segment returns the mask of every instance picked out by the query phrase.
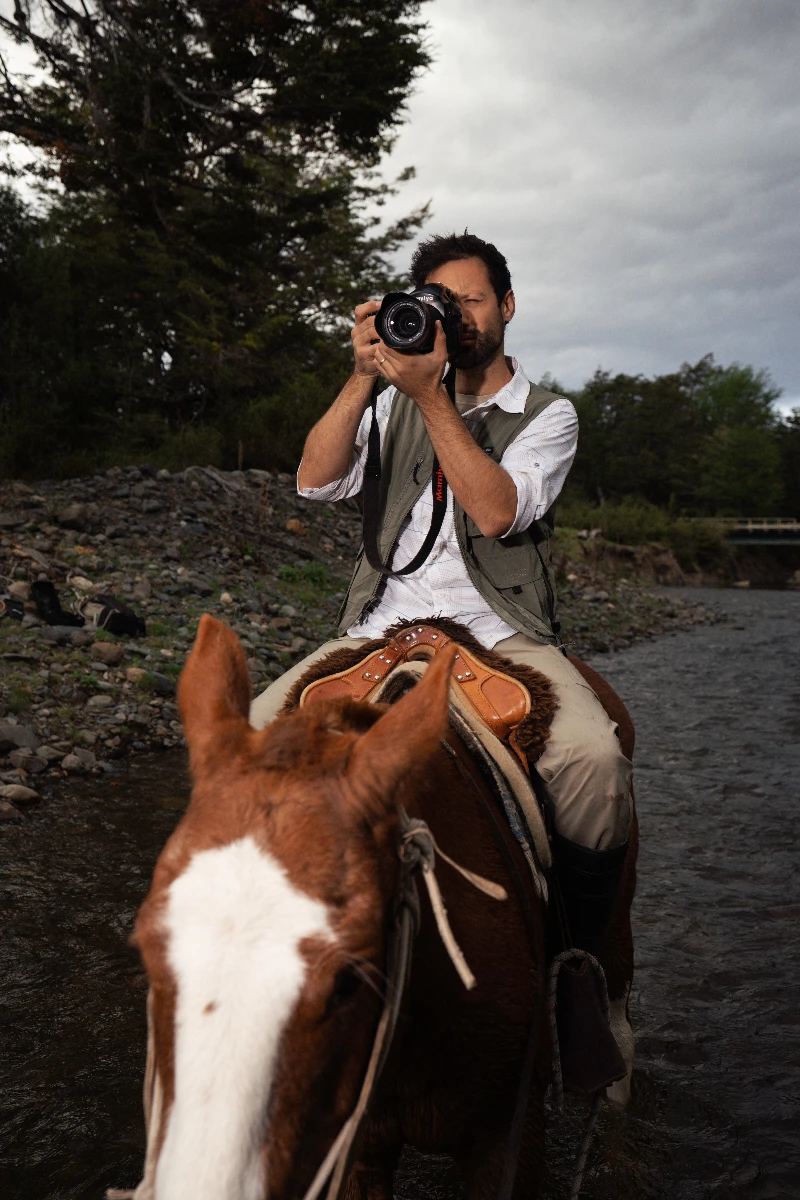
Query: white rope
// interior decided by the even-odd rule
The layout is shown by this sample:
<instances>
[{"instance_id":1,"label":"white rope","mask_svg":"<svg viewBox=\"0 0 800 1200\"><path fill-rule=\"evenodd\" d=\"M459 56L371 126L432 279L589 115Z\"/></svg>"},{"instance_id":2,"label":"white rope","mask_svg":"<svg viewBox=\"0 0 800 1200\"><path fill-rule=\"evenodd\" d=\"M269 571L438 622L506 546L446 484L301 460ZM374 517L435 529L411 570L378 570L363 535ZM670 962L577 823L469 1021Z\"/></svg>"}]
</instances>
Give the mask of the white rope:
<instances>
[{"instance_id":1,"label":"white rope","mask_svg":"<svg viewBox=\"0 0 800 1200\"><path fill-rule=\"evenodd\" d=\"M479 890L490 897L500 901L508 900L508 893L503 887L461 866L441 850L432 833L428 831L432 845L439 856Z\"/></svg>"},{"instance_id":2,"label":"white rope","mask_svg":"<svg viewBox=\"0 0 800 1200\"><path fill-rule=\"evenodd\" d=\"M423 877L426 884L439 934L455 968L467 990L472 990L476 984L476 980L467 963L463 953L457 943L450 927L443 899L433 871L426 863L423 867Z\"/></svg>"},{"instance_id":3,"label":"white rope","mask_svg":"<svg viewBox=\"0 0 800 1200\"><path fill-rule=\"evenodd\" d=\"M432 832L425 822L406 818L407 826L403 835L403 846L412 844L418 852L425 882L439 933L443 943L459 976L467 990L472 990L476 984L476 980L467 963L465 957L452 932L443 898L435 874L435 852L481 892L497 900L508 900L507 892L503 887L461 866L440 849Z\"/></svg>"}]
</instances>

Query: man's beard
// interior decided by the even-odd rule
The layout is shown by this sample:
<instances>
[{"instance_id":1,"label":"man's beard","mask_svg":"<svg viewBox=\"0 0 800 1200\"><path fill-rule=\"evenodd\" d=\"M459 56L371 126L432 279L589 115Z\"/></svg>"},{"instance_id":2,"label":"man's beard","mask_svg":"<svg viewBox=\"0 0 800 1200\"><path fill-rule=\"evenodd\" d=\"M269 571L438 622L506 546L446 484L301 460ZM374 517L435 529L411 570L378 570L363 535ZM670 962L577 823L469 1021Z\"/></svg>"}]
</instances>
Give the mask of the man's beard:
<instances>
[{"instance_id":1,"label":"man's beard","mask_svg":"<svg viewBox=\"0 0 800 1200\"><path fill-rule=\"evenodd\" d=\"M483 366L492 359L503 345L505 327L500 323L497 327L478 333L474 342L462 346L455 364L458 369L469 370Z\"/></svg>"}]
</instances>

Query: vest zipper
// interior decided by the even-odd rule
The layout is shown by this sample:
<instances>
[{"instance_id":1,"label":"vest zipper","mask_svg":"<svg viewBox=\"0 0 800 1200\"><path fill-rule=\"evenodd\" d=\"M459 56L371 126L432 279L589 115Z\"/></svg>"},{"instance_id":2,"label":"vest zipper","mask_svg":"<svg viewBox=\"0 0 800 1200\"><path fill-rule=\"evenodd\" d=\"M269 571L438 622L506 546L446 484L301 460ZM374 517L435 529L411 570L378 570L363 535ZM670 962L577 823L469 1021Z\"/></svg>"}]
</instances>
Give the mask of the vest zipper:
<instances>
[{"instance_id":1,"label":"vest zipper","mask_svg":"<svg viewBox=\"0 0 800 1200\"><path fill-rule=\"evenodd\" d=\"M550 579L550 574L548 570L548 565L545 561L542 555L538 544L533 542L535 548L543 569L543 577L548 599L548 607L551 626L555 626L557 623L555 617L555 599ZM554 629L554 633L559 632Z\"/></svg>"}]
</instances>

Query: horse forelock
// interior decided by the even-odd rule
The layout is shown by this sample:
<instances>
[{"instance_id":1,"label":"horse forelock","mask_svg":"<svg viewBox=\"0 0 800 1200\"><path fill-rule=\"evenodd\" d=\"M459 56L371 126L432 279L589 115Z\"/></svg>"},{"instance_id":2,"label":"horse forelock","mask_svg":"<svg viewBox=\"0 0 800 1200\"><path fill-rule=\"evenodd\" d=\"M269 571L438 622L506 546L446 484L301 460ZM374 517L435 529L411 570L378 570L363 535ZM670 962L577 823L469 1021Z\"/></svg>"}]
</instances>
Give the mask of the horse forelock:
<instances>
[{"instance_id":1,"label":"horse forelock","mask_svg":"<svg viewBox=\"0 0 800 1200\"><path fill-rule=\"evenodd\" d=\"M338 766L343 769L346 765L347 747L376 723L385 710L385 706L370 705L346 699L338 699L319 703L310 708L288 712L271 723L264 732L263 741L259 749L258 765L266 769L295 770L299 778L311 780L314 776L327 775Z\"/></svg>"}]
</instances>

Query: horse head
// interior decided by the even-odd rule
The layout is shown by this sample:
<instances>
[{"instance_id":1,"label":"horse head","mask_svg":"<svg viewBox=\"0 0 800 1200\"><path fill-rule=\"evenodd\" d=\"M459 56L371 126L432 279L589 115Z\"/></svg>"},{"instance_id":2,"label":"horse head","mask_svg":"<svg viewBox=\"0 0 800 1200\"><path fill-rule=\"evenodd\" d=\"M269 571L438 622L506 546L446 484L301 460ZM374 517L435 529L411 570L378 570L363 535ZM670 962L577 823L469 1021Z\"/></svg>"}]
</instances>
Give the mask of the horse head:
<instances>
[{"instance_id":1,"label":"horse head","mask_svg":"<svg viewBox=\"0 0 800 1200\"><path fill-rule=\"evenodd\" d=\"M244 654L236 636L223 624L205 615L180 682L179 701L190 755L193 789L190 806L158 859L151 890L138 915L135 935L151 984L151 1045L158 1102L151 1111L147 1174L139 1194L163 1200L285 1200L303 1194L356 1100L379 1014L392 898L398 879L398 815L445 735L451 654L442 654L416 688L389 709L343 701L323 703L281 718L261 733L249 727L250 682Z\"/></svg>"}]
</instances>

